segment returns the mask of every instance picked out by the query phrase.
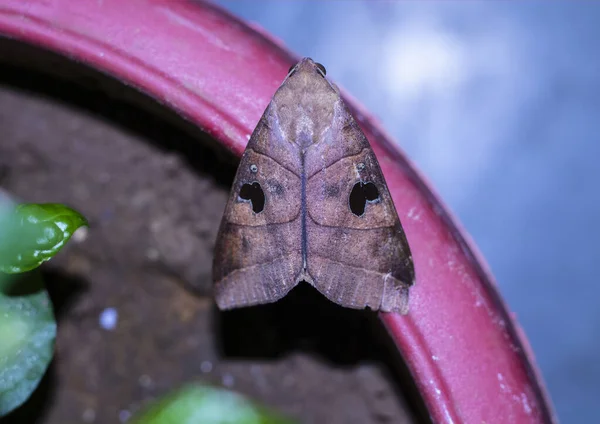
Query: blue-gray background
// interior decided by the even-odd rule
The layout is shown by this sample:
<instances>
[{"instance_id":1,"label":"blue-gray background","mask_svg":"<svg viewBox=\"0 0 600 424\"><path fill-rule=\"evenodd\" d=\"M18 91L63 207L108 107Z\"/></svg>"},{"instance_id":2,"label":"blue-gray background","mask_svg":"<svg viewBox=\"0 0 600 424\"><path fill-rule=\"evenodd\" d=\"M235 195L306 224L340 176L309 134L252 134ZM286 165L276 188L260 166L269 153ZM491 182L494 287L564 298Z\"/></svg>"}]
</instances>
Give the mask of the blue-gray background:
<instances>
[{"instance_id":1,"label":"blue-gray background","mask_svg":"<svg viewBox=\"0 0 600 424\"><path fill-rule=\"evenodd\" d=\"M254 21L285 42L295 53L323 62L330 76L362 102L382 123L430 180L476 241L490 265L503 294L528 335L562 423L597 423L600 398L600 287L598 272L600 233L599 213L600 137L600 3L447 3L420 3L352 1L340 2L219 1L223 6L247 20Z\"/></svg>"}]
</instances>

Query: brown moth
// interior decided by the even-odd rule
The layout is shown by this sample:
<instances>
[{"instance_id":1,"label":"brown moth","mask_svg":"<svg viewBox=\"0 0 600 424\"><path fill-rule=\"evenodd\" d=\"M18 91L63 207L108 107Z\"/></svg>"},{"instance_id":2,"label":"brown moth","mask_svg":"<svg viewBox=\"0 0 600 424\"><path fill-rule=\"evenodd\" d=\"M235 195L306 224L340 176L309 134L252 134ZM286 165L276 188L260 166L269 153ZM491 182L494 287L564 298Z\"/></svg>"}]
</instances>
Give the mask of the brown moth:
<instances>
[{"instance_id":1,"label":"brown moth","mask_svg":"<svg viewBox=\"0 0 600 424\"><path fill-rule=\"evenodd\" d=\"M263 114L250 139L241 160L226 207L216 242L213 273L216 302L221 310L273 302L283 297L301 281L307 282L330 300L344 307L407 313L409 289L414 283L415 275L410 248L379 165L369 143L340 96L339 89L325 77L325 68L307 57L292 68Z\"/></svg>"}]
</instances>

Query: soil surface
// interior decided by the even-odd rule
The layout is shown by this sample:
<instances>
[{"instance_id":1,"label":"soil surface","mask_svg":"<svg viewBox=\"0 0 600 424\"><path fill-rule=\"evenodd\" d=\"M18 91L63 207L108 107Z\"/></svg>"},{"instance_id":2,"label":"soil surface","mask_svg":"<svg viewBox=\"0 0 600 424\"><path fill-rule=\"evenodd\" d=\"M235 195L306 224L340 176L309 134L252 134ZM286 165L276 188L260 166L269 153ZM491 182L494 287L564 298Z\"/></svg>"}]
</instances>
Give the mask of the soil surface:
<instances>
[{"instance_id":1,"label":"soil surface","mask_svg":"<svg viewBox=\"0 0 600 424\"><path fill-rule=\"evenodd\" d=\"M84 69L90 75L66 81L18 67L0 65L0 186L24 202L63 202L81 211L91 221L89 230L72 241L54 260L42 267L59 321L55 360L33 398L1 423L119 423L153 399L189 381L201 381L237 390L305 423L401 423L416 422L402 383L394 364L400 362L391 352L373 314L339 308L308 287L296 288L287 298L276 304L223 313L217 311L210 295L212 249L235 168L236 158L217 155L206 137L181 130L186 124L148 99L152 113L107 93L103 85L112 84L123 92L134 91ZM108 311L117 315L114 329L101 325L100 317Z\"/></svg>"}]
</instances>

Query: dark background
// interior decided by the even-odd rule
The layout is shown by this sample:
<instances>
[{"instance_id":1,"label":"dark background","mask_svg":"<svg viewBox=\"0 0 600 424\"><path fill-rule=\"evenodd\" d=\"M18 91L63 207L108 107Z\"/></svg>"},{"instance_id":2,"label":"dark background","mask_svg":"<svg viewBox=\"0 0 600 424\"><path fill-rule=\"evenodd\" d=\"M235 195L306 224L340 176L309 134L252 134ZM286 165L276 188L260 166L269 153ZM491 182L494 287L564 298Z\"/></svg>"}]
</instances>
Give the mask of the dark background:
<instances>
[{"instance_id":1,"label":"dark background","mask_svg":"<svg viewBox=\"0 0 600 424\"><path fill-rule=\"evenodd\" d=\"M467 229L486 258L509 305L527 333L562 423L595 422L600 391L600 284L597 272L600 232L600 199L598 195L600 140L597 123L600 107L599 3L430 2L422 3L352 1L340 2L219 1L224 6L245 19L257 22L299 55L310 56L326 65L329 76L350 92L377 117L426 176Z\"/></svg>"}]
</instances>

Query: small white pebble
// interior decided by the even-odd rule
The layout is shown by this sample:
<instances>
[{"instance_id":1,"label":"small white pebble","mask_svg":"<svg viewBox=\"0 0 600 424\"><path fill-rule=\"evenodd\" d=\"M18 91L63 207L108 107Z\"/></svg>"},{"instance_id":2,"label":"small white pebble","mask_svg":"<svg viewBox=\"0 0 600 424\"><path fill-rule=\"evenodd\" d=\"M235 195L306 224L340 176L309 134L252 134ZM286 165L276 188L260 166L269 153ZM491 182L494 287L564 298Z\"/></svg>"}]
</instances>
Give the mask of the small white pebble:
<instances>
[{"instance_id":1,"label":"small white pebble","mask_svg":"<svg viewBox=\"0 0 600 424\"><path fill-rule=\"evenodd\" d=\"M118 319L118 311L114 308L105 308L101 313L99 317L99 323L102 328L106 330L114 330L116 327Z\"/></svg>"},{"instance_id":2,"label":"small white pebble","mask_svg":"<svg viewBox=\"0 0 600 424\"><path fill-rule=\"evenodd\" d=\"M229 374L225 374L222 378L222 383L224 386L229 388L233 386L235 381L233 376Z\"/></svg>"},{"instance_id":3,"label":"small white pebble","mask_svg":"<svg viewBox=\"0 0 600 424\"><path fill-rule=\"evenodd\" d=\"M80 243L86 240L88 235L88 228L84 226L82 226L75 231L72 236L72 240L77 243Z\"/></svg>"},{"instance_id":4,"label":"small white pebble","mask_svg":"<svg viewBox=\"0 0 600 424\"><path fill-rule=\"evenodd\" d=\"M200 366L200 368L201 372L206 373L207 373L211 372L213 368L213 364L209 361L203 361Z\"/></svg>"},{"instance_id":5,"label":"small white pebble","mask_svg":"<svg viewBox=\"0 0 600 424\"><path fill-rule=\"evenodd\" d=\"M119 413L119 419L121 423L124 423L128 421L131 416L131 412L127 410L121 410Z\"/></svg>"}]
</instances>

